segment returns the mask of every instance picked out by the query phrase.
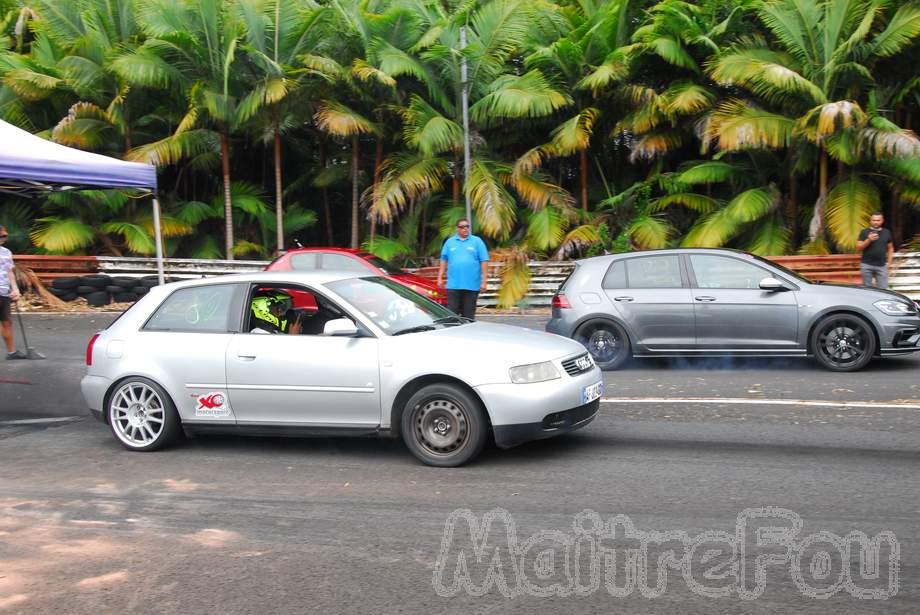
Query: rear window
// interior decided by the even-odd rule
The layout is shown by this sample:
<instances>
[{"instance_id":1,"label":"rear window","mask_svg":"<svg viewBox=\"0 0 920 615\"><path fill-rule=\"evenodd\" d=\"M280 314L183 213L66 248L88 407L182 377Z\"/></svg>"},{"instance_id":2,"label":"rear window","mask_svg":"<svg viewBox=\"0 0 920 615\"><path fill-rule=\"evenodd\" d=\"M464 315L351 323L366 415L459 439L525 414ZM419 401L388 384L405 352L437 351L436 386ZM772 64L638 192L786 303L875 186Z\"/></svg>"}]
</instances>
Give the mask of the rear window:
<instances>
[{"instance_id":1,"label":"rear window","mask_svg":"<svg viewBox=\"0 0 920 615\"><path fill-rule=\"evenodd\" d=\"M606 289L620 289L627 288L626 268L624 260L617 260L610 265L602 283L602 287Z\"/></svg>"},{"instance_id":2,"label":"rear window","mask_svg":"<svg viewBox=\"0 0 920 615\"><path fill-rule=\"evenodd\" d=\"M291 255L290 260L291 268L295 270L314 270L318 268L318 261L316 253L300 253Z\"/></svg>"},{"instance_id":3,"label":"rear window","mask_svg":"<svg viewBox=\"0 0 920 615\"><path fill-rule=\"evenodd\" d=\"M208 285L184 288L177 290L164 300L144 326L144 330L155 331L216 332L227 332L236 284L225 284L223 285Z\"/></svg>"}]
</instances>

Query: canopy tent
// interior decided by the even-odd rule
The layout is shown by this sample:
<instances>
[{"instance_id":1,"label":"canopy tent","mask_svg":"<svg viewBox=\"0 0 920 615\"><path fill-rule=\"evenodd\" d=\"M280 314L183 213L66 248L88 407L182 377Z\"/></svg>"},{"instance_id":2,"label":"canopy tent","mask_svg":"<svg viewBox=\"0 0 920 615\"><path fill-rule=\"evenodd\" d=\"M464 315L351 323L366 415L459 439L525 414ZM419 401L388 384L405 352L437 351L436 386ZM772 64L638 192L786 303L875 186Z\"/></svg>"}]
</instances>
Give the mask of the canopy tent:
<instances>
[{"instance_id":1,"label":"canopy tent","mask_svg":"<svg viewBox=\"0 0 920 615\"><path fill-rule=\"evenodd\" d=\"M159 206L156 196L157 183L156 168L152 165L125 161L64 146L47 140L0 120L0 191L28 197L51 191L109 188L149 189L153 196L154 229L160 284L164 281L163 256Z\"/></svg>"}]
</instances>

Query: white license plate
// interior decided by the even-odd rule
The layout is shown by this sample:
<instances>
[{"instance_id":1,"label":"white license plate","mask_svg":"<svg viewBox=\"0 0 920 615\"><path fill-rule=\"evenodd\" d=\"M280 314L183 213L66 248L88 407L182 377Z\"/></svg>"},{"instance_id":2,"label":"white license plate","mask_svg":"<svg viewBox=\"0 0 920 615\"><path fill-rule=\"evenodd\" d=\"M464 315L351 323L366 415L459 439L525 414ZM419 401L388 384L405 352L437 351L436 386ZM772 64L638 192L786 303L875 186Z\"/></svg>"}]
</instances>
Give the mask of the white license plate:
<instances>
[{"instance_id":1,"label":"white license plate","mask_svg":"<svg viewBox=\"0 0 920 615\"><path fill-rule=\"evenodd\" d=\"M593 366L592 360L589 355L585 355L576 359L576 364L577 368L581 371L585 371L590 370Z\"/></svg>"},{"instance_id":2,"label":"white license plate","mask_svg":"<svg viewBox=\"0 0 920 615\"><path fill-rule=\"evenodd\" d=\"M589 403L600 397L603 393L603 382L599 382L584 388L582 392L582 405Z\"/></svg>"}]
</instances>

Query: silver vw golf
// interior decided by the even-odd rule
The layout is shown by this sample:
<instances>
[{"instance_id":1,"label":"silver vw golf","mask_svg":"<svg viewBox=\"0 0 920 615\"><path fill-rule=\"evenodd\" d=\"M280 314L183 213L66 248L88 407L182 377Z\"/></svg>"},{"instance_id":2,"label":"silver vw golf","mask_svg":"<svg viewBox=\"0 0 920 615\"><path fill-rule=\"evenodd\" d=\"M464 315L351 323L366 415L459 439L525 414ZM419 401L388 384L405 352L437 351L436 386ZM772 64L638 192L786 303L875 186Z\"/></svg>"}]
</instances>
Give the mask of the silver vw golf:
<instances>
[{"instance_id":1,"label":"silver vw golf","mask_svg":"<svg viewBox=\"0 0 920 615\"><path fill-rule=\"evenodd\" d=\"M648 357L699 356L813 356L823 367L837 372L862 369L873 357L904 354L920 350L920 318L915 304L907 297L892 291L813 282L776 264L747 253L724 249L677 249L608 255L582 260L554 296L552 316L545 330L581 341L602 369L615 369L632 356Z\"/></svg>"},{"instance_id":2,"label":"silver vw golf","mask_svg":"<svg viewBox=\"0 0 920 615\"><path fill-rule=\"evenodd\" d=\"M439 305L386 278L331 272L260 273L174 283L157 287L91 340L87 349L87 374L82 381L82 393L95 416L109 425L118 442L132 451L158 450L185 432L247 433L265 435L378 435L399 437L419 460L434 466L458 466L476 457L490 437L503 449L530 440L554 436L583 427L595 417L603 387L601 373L581 344L558 336L507 325L465 321Z\"/></svg>"}]
</instances>

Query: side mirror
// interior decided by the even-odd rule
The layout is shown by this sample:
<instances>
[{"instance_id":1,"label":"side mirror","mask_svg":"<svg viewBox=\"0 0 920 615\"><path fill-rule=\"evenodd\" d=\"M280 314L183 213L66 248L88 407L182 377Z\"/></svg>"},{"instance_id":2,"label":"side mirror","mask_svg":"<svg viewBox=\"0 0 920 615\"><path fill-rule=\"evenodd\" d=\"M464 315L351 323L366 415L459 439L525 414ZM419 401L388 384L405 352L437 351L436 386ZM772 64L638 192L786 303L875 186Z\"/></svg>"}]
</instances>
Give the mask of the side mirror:
<instances>
[{"instance_id":1,"label":"side mirror","mask_svg":"<svg viewBox=\"0 0 920 615\"><path fill-rule=\"evenodd\" d=\"M323 334L326 336L352 336L357 335L358 331L357 326L349 319L343 318L327 321L324 326Z\"/></svg>"},{"instance_id":2,"label":"side mirror","mask_svg":"<svg viewBox=\"0 0 920 615\"><path fill-rule=\"evenodd\" d=\"M775 278L768 277L761 280L759 284L759 289L766 291L779 291L788 290L788 289L783 282Z\"/></svg>"}]
</instances>

